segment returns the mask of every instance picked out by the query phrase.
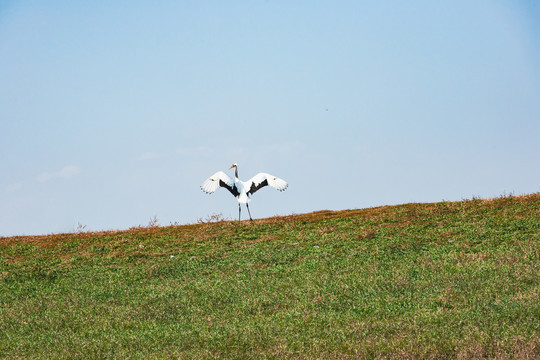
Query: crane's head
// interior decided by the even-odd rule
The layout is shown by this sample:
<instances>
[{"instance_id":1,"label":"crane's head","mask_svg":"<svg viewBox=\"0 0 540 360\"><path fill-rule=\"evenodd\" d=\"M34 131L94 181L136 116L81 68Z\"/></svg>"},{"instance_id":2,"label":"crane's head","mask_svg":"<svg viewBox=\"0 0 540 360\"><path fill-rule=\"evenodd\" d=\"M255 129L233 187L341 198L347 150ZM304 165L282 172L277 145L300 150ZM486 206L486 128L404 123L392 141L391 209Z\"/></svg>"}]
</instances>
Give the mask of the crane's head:
<instances>
[{"instance_id":1,"label":"crane's head","mask_svg":"<svg viewBox=\"0 0 540 360\"><path fill-rule=\"evenodd\" d=\"M237 168L237 164L235 163L234 163L230 166L229 170L233 168L233 167L236 168Z\"/></svg>"}]
</instances>

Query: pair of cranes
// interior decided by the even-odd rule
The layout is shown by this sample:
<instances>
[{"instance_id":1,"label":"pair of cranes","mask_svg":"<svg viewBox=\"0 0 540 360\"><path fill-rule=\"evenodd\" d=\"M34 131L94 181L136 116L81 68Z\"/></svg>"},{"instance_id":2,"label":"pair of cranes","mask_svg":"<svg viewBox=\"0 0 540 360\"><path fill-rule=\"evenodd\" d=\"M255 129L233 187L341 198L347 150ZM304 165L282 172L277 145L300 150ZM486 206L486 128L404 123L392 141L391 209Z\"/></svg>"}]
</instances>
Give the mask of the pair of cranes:
<instances>
[{"instance_id":1,"label":"pair of cranes","mask_svg":"<svg viewBox=\"0 0 540 360\"><path fill-rule=\"evenodd\" d=\"M228 170L235 168L234 182L227 174L221 171L216 172L202 183L201 188L205 193L212 194L220 187L227 189L238 200L239 218L239 222L241 217L241 204L245 204L251 221L252 220L248 204L250 200L250 196L260 189L266 186L270 186L280 191L284 191L288 186L287 182L275 176L265 173L259 173L247 181L241 181L238 177L238 167L235 162Z\"/></svg>"}]
</instances>

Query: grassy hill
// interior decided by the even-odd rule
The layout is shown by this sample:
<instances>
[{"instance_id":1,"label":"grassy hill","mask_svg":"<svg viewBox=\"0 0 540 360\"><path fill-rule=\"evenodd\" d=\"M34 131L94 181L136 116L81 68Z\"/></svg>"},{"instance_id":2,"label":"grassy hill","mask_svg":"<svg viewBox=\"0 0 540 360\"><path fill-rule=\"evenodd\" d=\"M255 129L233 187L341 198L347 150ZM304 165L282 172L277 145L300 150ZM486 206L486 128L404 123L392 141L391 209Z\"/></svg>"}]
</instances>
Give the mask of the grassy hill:
<instances>
[{"instance_id":1,"label":"grassy hill","mask_svg":"<svg viewBox=\"0 0 540 360\"><path fill-rule=\"evenodd\" d=\"M0 358L308 358L540 358L540 193L521 197L405 205L336 212L326 211L239 223L225 221L182 226L137 228L125 231L0 238Z\"/></svg>"}]
</instances>

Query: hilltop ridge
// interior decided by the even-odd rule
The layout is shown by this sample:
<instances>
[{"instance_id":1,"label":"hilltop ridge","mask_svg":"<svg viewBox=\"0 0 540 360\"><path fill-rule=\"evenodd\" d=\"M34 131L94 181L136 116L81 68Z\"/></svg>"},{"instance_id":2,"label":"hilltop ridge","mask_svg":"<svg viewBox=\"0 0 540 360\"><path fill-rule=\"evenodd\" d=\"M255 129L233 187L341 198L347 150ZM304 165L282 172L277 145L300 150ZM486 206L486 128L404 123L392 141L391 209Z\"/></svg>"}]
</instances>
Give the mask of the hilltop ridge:
<instances>
[{"instance_id":1,"label":"hilltop ridge","mask_svg":"<svg viewBox=\"0 0 540 360\"><path fill-rule=\"evenodd\" d=\"M340 217L348 217L357 216L362 217L375 216L379 217L385 214L390 214L393 210L403 208L412 209L414 208L428 210L435 206L447 205L458 204L473 202L477 204L486 205L492 203L503 204L507 201L530 202L540 202L540 193L536 193L523 195L511 195L485 199L481 198L466 199L459 201L446 201L426 203L409 203L394 205L384 205L359 209L333 210L319 210L307 213L275 216L261 219L256 219L251 222L247 220L243 220L239 222L235 220L223 219L220 215L216 215L205 220L201 219L196 223L190 224L161 226L159 225L151 225L145 226L141 225L122 230L78 231L63 233L43 235L30 235L0 236L0 246L15 242L36 242L59 241L73 237L91 237L110 236L116 234L137 232L138 231L146 233L154 231L163 231L164 229L179 230L211 224L247 224L252 225L269 223L282 221L287 222L295 220L304 221L314 221L331 218Z\"/></svg>"}]
</instances>

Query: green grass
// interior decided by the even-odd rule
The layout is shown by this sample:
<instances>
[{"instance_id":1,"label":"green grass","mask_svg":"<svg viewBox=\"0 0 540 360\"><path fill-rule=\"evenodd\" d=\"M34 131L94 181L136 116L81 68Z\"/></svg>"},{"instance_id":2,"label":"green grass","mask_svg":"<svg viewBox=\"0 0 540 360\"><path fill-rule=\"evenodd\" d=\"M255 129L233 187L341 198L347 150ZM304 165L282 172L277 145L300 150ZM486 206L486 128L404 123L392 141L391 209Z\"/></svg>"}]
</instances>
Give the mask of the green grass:
<instances>
[{"instance_id":1,"label":"green grass","mask_svg":"<svg viewBox=\"0 0 540 360\"><path fill-rule=\"evenodd\" d=\"M187 359L230 358L540 358L540 194L519 197L407 205L335 212L328 211L247 222L220 222L183 226L140 228L125 231L25 237L0 238L0 358L183 358Z\"/></svg>"}]
</instances>

